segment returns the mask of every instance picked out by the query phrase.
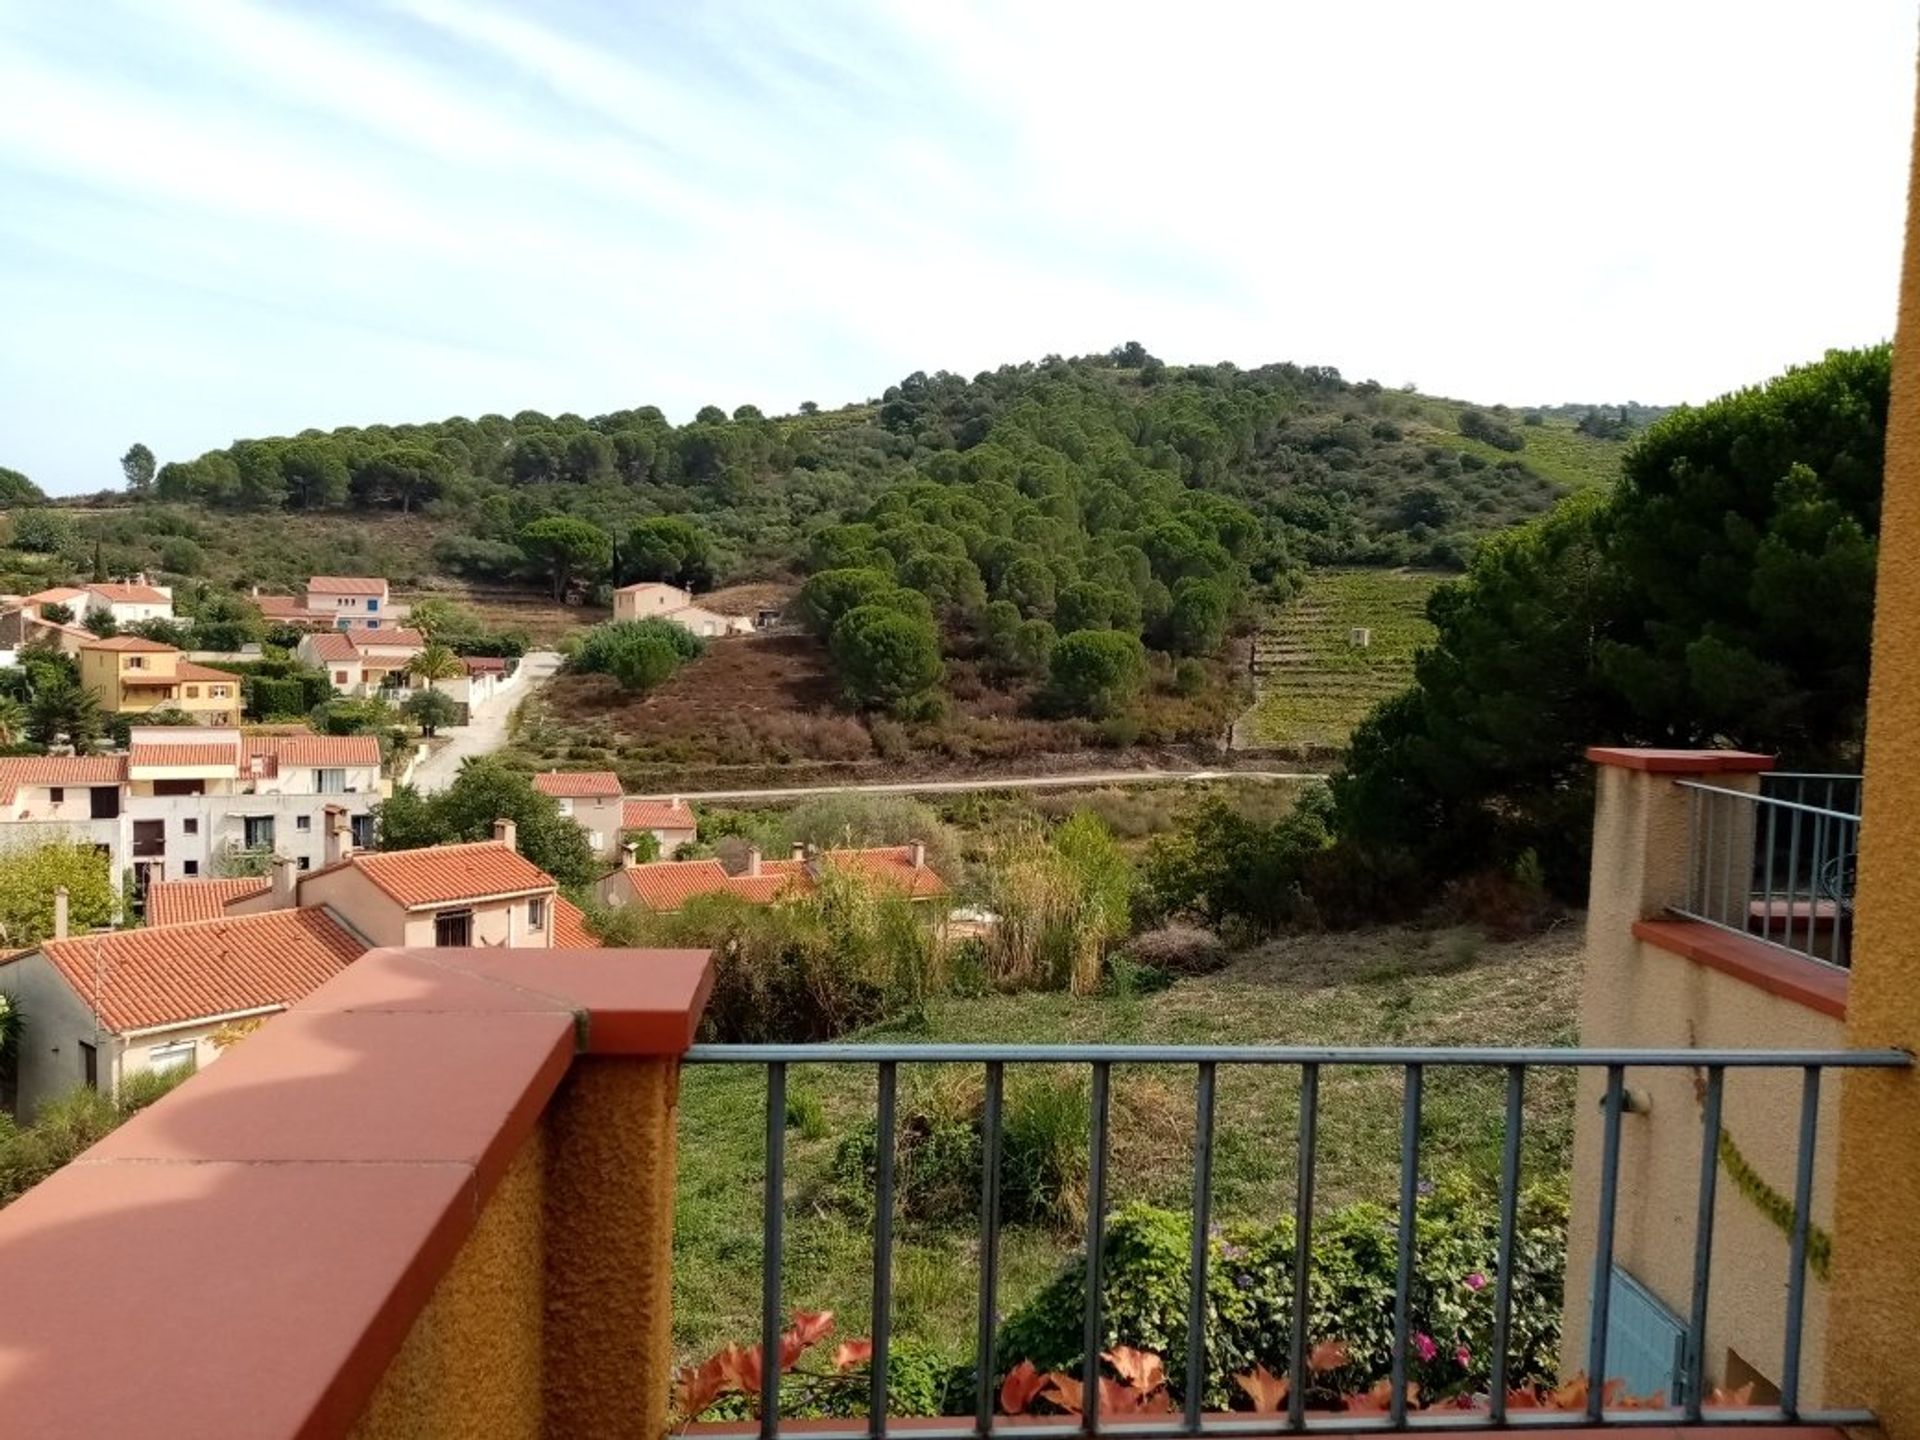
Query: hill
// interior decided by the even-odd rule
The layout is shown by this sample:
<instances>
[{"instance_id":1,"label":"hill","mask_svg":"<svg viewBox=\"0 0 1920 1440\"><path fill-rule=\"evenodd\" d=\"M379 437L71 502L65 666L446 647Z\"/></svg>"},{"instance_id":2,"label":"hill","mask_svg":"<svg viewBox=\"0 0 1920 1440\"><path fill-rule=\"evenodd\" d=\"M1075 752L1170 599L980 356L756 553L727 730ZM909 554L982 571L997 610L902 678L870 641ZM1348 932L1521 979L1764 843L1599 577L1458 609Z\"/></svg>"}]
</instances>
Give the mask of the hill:
<instances>
[{"instance_id":1,"label":"hill","mask_svg":"<svg viewBox=\"0 0 1920 1440\"><path fill-rule=\"evenodd\" d=\"M769 418L748 405L728 414L711 405L678 427L649 405L595 417L518 413L246 439L196 457L130 459L128 493L57 504L68 523L16 525L0 558L0 588L21 589L77 574L95 560L113 574L141 569L226 584L285 585L316 571L367 568L412 588L447 580L519 586L539 580L516 540L528 522L557 513L590 521L623 543L635 522L657 515L687 516L710 542L698 581L750 579L795 571L818 529L862 515L881 494L940 454L975 449L1002 420L1020 412L1038 435L1074 408L1097 402L1146 466L1247 505L1263 525L1263 582L1306 563L1460 565L1476 539L1540 512L1565 491L1612 480L1625 434L1653 413L1642 407L1593 412L1618 423L1591 425L1579 407L1521 414L1349 381L1324 366L1168 366L1131 344L1106 355L1013 364L973 377L916 373L868 403ZM32 504L32 488L23 476L3 500ZM629 556L616 554L610 578L628 579ZM261 544L261 517L276 516L272 544Z\"/></svg>"}]
</instances>

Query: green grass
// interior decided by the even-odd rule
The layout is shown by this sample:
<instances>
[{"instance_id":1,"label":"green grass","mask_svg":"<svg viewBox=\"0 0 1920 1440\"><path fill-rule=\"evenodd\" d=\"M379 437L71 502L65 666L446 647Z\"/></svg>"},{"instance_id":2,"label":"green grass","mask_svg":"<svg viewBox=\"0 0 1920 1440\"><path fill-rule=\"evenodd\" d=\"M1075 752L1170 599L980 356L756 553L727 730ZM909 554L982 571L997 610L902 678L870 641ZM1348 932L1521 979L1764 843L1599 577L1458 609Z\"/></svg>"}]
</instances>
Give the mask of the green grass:
<instances>
[{"instance_id":1,"label":"green grass","mask_svg":"<svg viewBox=\"0 0 1920 1440\"><path fill-rule=\"evenodd\" d=\"M935 1000L922 1029L881 1028L865 1038L916 1041L1547 1045L1573 1041L1578 935L1566 928L1521 945L1489 945L1464 932L1396 930L1287 939L1249 953L1228 970L1137 999L1030 994ZM683 1358L758 1336L765 1074L756 1067L692 1067L683 1077L674 1266L676 1347ZM872 1221L841 1202L831 1172L837 1141L873 1116L874 1077L869 1069L801 1065L789 1071L789 1091L804 1094L805 1128L790 1115L787 1143L785 1306L833 1309L842 1334L865 1334L870 1318ZM1219 1075L1214 1214L1223 1222L1270 1220L1293 1204L1298 1074L1287 1070L1230 1066ZM1174 1067L1119 1067L1114 1074L1110 1199L1187 1206L1193 1126L1192 1072ZM1397 1192L1401 1078L1397 1071L1340 1069L1322 1075L1316 1201L1325 1209L1363 1198L1387 1201ZM895 1333L938 1344L958 1358L970 1353L978 1291L972 1207L945 1223L901 1222L897 1227ZM1498 1172L1503 1077L1434 1068L1427 1076L1422 1128L1422 1172ZM1072 1230L1010 1225L1003 1236L1001 1309L1009 1313L1047 1280L1076 1243ZM1528 1083L1528 1174L1564 1170L1570 1148L1571 1076L1543 1070ZM979 1088L979 1075L946 1067L903 1066L900 1112L911 1115L940 1087L942 1110ZM1009 1106L1024 1086L1071 1084L1071 1075L1010 1072Z\"/></svg>"},{"instance_id":2,"label":"green grass","mask_svg":"<svg viewBox=\"0 0 1920 1440\"><path fill-rule=\"evenodd\" d=\"M1244 743L1305 748L1340 747L1373 705L1411 685L1414 655L1434 637L1423 610L1429 594L1446 576L1432 571L1373 569L1324 569L1310 572L1300 595L1290 602L1256 640L1257 701L1240 728ZM1371 630L1371 642L1365 649L1350 644L1350 632L1357 627Z\"/></svg>"},{"instance_id":3,"label":"green grass","mask_svg":"<svg viewBox=\"0 0 1920 1440\"><path fill-rule=\"evenodd\" d=\"M1524 451L1508 452L1460 433L1457 420L1463 407L1452 402L1432 401L1425 408L1425 418L1432 425L1431 441L1477 456L1493 465L1518 458L1542 477L1569 491L1612 485L1620 477L1625 441L1599 439L1578 431L1571 422L1555 418L1537 426L1525 425L1521 410L1497 418L1525 440Z\"/></svg>"}]
</instances>

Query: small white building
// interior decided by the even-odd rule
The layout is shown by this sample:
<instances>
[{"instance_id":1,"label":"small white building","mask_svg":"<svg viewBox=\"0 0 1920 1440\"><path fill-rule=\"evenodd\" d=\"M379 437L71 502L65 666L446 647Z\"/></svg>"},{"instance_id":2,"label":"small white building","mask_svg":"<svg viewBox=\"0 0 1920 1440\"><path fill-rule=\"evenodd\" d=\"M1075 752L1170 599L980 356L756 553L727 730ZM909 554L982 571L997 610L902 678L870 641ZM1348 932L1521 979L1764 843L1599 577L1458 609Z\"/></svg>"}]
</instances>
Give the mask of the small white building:
<instances>
[{"instance_id":1,"label":"small white building","mask_svg":"<svg viewBox=\"0 0 1920 1440\"><path fill-rule=\"evenodd\" d=\"M310 616L331 616L335 627L343 629L377 629L394 624L406 616L409 608L396 605L391 601L387 579L378 577L336 576L312 576L307 582L304 607Z\"/></svg>"},{"instance_id":2,"label":"small white building","mask_svg":"<svg viewBox=\"0 0 1920 1440\"><path fill-rule=\"evenodd\" d=\"M655 618L668 620L704 638L753 633L754 619L741 615L727 615L695 604L691 593L679 587L659 582L639 582L613 591L615 621Z\"/></svg>"},{"instance_id":3,"label":"small white building","mask_svg":"<svg viewBox=\"0 0 1920 1440\"><path fill-rule=\"evenodd\" d=\"M301 661L326 672L336 694L355 698L391 691L425 688L426 682L412 675L407 667L426 648L425 636L417 630L401 627L377 630L362 626L344 630L317 630L302 636L294 652Z\"/></svg>"}]
</instances>

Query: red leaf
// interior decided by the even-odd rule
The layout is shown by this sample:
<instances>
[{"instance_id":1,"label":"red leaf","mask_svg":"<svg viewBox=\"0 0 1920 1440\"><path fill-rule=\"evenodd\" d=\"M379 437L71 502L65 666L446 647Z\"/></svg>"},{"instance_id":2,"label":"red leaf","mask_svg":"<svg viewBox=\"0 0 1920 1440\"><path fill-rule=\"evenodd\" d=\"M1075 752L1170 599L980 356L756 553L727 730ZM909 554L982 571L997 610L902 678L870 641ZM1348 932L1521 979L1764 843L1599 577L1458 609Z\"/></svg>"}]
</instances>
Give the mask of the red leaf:
<instances>
[{"instance_id":1,"label":"red leaf","mask_svg":"<svg viewBox=\"0 0 1920 1440\"><path fill-rule=\"evenodd\" d=\"M729 1388L722 1355L715 1355L699 1365L683 1367L677 1374L674 1400L675 1406L684 1420L691 1421L702 1413Z\"/></svg>"},{"instance_id":2,"label":"red leaf","mask_svg":"<svg viewBox=\"0 0 1920 1440\"><path fill-rule=\"evenodd\" d=\"M1749 1382L1731 1391L1716 1386L1706 1398L1705 1404L1726 1407L1744 1407L1752 1405L1753 1383Z\"/></svg>"},{"instance_id":3,"label":"red leaf","mask_svg":"<svg viewBox=\"0 0 1920 1440\"><path fill-rule=\"evenodd\" d=\"M1061 1371L1049 1371L1042 1377L1047 1387L1038 1397L1066 1412L1077 1415L1083 1413L1081 1379Z\"/></svg>"},{"instance_id":4,"label":"red leaf","mask_svg":"<svg viewBox=\"0 0 1920 1440\"><path fill-rule=\"evenodd\" d=\"M1349 1364L1351 1359L1350 1349L1345 1342L1337 1340L1323 1340L1313 1346L1308 1357L1308 1368L1316 1373L1324 1373L1339 1369Z\"/></svg>"},{"instance_id":5,"label":"red leaf","mask_svg":"<svg viewBox=\"0 0 1920 1440\"><path fill-rule=\"evenodd\" d=\"M841 1343L834 1352L832 1362L835 1369L842 1371L868 1362L872 1359L873 1346L870 1338L859 1338Z\"/></svg>"},{"instance_id":6,"label":"red leaf","mask_svg":"<svg viewBox=\"0 0 1920 1440\"><path fill-rule=\"evenodd\" d=\"M1235 1382L1251 1399L1255 1414L1278 1414L1289 1393L1289 1380L1285 1377L1276 1377L1262 1365L1256 1365L1252 1371L1234 1375Z\"/></svg>"},{"instance_id":7,"label":"red leaf","mask_svg":"<svg viewBox=\"0 0 1920 1440\"><path fill-rule=\"evenodd\" d=\"M1349 1411L1363 1413L1387 1413L1390 1409L1393 1391L1390 1379L1380 1379L1369 1390L1355 1393L1347 1397L1346 1407ZM1408 1381L1405 1387L1405 1396L1410 1409L1417 1404L1421 1387L1415 1382Z\"/></svg>"},{"instance_id":8,"label":"red leaf","mask_svg":"<svg viewBox=\"0 0 1920 1440\"><path fill-rule=\"evenodd\" d=\"M833 1311L795 1311L792 1317L792 1327L789 1333L801 1342L803 1347L809 1347L825 1337L831 1329L834 1317Z\"/></svg>"},{"instance_id":9,"label":"red leaf","mask_svg":"<svg viewBox=\"0 0 1920 1440\"><path fill-rule=\"evenodd\" d=\"M1580 1372L1544 1396L1542 1408L1567 1411L1584 1409L1588 1400L1590 1385L1586 1373Z\"/></svg>"},{"instance_id":10,"label":"red leaf","mask_svg":"<svg viewBox=\"0 0 1920 1440\"><path fill-rule=\"evenodd\" d=\"M1028 1407L1046 1386L1048 1377L1041 1374L1030 1360L1023 1360L1009 1371L1001 1387L999 1401L1002 1414L1021 1415L1027 1413Z\"/></svg>"},{"instance_id":11,"label":"red leaf","mask_svg":"<svg viewBox=\"0 0 1920 1440\"><path fill-rule=\"evenodd\" d=\"M1112 1351L1104 1352L1103 1357L1125 1383L1143 1392L1149 1392L1165 1387L1166 1381L1163 1360L1158 1354L1126 1346L1117 1346Z\"/></svg>"},{"instance_id":12,"label":"red leaf","mask_svg":"<svg viewBox=\"0 0 1920 1440\"><path fill-rule=\"evenodd\" d=\"M762 1356L760 1346L744 1349L736 1343L731 1343L715 1357L726 1387L756 1396L762 1388Z\"/></svg>"}]
</instances>

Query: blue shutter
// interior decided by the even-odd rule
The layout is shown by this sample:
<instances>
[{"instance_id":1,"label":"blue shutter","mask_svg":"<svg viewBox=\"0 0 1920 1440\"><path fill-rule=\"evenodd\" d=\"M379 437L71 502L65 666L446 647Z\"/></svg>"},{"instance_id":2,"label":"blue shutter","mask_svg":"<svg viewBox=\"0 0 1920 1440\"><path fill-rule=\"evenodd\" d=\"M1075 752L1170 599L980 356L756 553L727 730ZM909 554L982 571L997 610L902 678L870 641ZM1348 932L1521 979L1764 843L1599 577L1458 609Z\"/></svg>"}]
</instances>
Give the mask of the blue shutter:
<instances>
[{"instance_id":1,"label":"blue shutter","mask_svg":"<svg viewBox=\"0 0 1920 1440\"><path fill-rule=\"evenodd\" d=\"M1686 1324L1626 1271L1617 1266L1612 1269L1608 1315L1607 1380L1622 1379L1629 1395L1664 1394L1669 1404L1681 1404L1685 1360Z\"/></svg>"}]
</instances>

